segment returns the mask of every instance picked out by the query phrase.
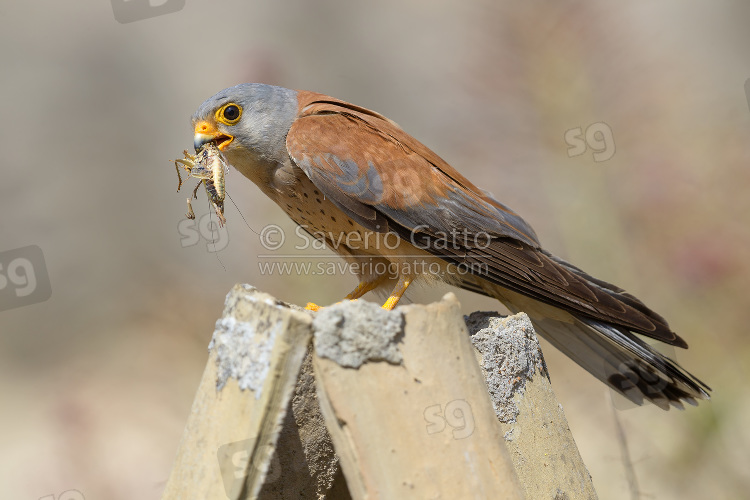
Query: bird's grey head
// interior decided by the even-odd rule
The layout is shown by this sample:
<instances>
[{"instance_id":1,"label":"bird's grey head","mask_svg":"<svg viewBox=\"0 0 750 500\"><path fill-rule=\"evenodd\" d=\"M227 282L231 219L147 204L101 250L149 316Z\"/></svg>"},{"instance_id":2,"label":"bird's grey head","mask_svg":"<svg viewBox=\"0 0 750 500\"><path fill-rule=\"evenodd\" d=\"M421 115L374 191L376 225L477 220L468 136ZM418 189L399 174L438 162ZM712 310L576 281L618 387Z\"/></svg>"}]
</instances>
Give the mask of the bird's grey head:
<instances>
[{"instance_id":1,"label":"bird's grey head","mask_svg":"<svg viewBox=\"0 0 750 500\"><path fill-rule=\"evenodd\" d=\"M254 83L246 83L225 89L203 102L191 118L195 133L194 140L196 150L206 143L214 141L231 164L244 163L272 162L277 163L284 162L286 154L285 138L297 114L297 92L286 88Z\"/></svg>"}]
</instances>

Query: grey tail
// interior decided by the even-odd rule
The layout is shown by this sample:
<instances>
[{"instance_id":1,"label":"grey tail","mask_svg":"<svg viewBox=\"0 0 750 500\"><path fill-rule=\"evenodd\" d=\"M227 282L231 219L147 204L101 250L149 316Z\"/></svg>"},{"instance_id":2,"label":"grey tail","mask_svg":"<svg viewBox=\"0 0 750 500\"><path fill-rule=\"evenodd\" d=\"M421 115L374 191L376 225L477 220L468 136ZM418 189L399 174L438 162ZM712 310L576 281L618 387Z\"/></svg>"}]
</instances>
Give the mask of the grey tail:
<instances>
[{"instance_id":1,"label":"grey tail","mask_svg":"<svg viewBox=\"0 0 750 500\"><path fill-rule=\"evenodd\" d=\"M709 400L710 387L685 370L675 361L660 353L636 335L624 329L586 318L577 318L573 324L547 319L536 321L532 318L533 323L544 338L590 373L635 404L641 405L648 401L665 410L672 406L684 410L683 402L696 406L699 399Z\"/></svg>"}]
</instances>

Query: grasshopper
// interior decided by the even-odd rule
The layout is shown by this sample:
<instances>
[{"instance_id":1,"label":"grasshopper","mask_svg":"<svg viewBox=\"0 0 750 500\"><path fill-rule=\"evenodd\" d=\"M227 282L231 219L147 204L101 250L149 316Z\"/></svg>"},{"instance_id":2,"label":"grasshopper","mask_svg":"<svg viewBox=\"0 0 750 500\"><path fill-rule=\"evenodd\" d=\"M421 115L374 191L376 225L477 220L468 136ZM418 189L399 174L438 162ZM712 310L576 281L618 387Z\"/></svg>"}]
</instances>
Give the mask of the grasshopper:
<instances>
[{"instance_id":1,"label":"grasshopper","mask_svg":"<svg viewBox=\"0 0 750 500\"><path fill-rule=\"evenodd\" d=\"M182 184L182 180L179 169L181 165L188 173L188 178L192 177L200 180L193 192L193 197L197 199L197 191L201 184L204 184L207 195L213 206L219 220L219 226L223 227L226 222L224 215L225 181L224 177L228 167L216 145L212 143L208 143L192 156L186 149L183 153L185 158L174 160L176 170L178 174L178 193ZM187 199L188 211L186 215L190 220L196 218L189 198Z\"/></svg>"}]
</instances>

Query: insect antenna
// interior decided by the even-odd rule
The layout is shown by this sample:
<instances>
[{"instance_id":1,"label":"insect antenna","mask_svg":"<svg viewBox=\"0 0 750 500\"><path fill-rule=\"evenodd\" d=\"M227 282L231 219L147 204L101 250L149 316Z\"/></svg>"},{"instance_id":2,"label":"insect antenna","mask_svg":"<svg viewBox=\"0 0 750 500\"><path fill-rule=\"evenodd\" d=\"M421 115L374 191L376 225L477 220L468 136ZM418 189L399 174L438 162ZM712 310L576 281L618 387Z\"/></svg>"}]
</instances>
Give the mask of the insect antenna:
<instances>
[{"instance_id":1,"label":"insect antenna","mask_svg":"<svg viewBox=\"0 0 750 500\"><path fill-rule=\"evenodd\" d=\"M214 253L217 259L217 260L226 273L226 268L220 258L216 249L216 241L218 238L218 233L216 237L211 242L214 247ZM211 204L211 201L207 195L207 204L208 208L209 216L213 223L213 212ZM217 234L221 226L217 221L216 225L217 229Z\"/></svg>"},{"instance_id":2,"label":"insect antenna","mask_svg":"<svg viewBox=\"0 0 750 500\"><path fill-rule=\"evenodd\" d=\"M226 196L227 196L238 211L238 212L248 228L254 233L257 235L261 235L251 227L242 213L239 208L233 200L231 196L230 196L228 192L226 192Z\"/></svg>"}]
</instances>

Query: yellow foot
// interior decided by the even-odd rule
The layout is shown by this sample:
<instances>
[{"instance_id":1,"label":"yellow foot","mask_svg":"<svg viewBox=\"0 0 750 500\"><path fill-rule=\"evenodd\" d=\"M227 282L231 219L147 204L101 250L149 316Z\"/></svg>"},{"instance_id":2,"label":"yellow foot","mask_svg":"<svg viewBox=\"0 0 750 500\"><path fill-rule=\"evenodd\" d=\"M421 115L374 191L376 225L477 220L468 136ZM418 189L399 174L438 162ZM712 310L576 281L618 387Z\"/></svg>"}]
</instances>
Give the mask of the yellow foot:
<instances>
[{"instance_id":1,"label":"yellow foot","mask_svg":"<svg viewBox=\"0 0 750 500\"><path fill-rule=\"evenodd\" d=\"M389 310L393 310L399 301L401 297L389 297L382 307L384 309Z\"/></svg>"},{"instance_id":2,"label":"yellow foot","mask_svg":"<svg viewBox=\"0 0 750 500\"><path fill-rule=\"evenodd\" d=\"M392 310L396 306L408 287L411 283L415 277L409 276L400 276L397 284L395 288L385 303L381 308L388 310Z\"/></svg>"},{"instance_id":3,"label":"yellow foot","mask_svg":"<svg viewBox=\"0 0 750 500\"><path fill-rule=\"evenodd\" d=\"M320 306L314 303L310 302L308 302L305 308L307 310L314 311L318 311L322 309L327 306ZM357 300L358 299L354 299L348 301L353 302ZM338 304L342 302L343 301L339 301L334 304ZM349 299L344 299L347 300Z\"/></svg>"}]
</instances>

